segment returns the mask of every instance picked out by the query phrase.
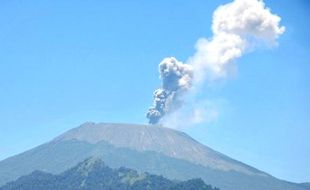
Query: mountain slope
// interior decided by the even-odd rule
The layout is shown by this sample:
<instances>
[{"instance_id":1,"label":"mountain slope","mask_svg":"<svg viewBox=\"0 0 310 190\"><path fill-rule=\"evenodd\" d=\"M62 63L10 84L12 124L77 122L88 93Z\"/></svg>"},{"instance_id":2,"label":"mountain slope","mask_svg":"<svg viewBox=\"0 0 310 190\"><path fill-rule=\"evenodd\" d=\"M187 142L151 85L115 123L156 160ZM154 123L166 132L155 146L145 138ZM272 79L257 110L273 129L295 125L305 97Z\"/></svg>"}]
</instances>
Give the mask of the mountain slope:
<instances>
[{"instance_id":1,"label":"mountain slope","mask_svg":"<svg viewBox=\"0 0 310 190\"><path fill-rule=\"evenodd\" d=\"M139 151L152 151L161 153L174 158L183 159L198 164L215 169L219 169L224 171L228 171L232 170L248 174L254 174L266 176L266 174L246 165L236 161L201 144L196 141L184 133L171 129L158 126L140 125L133 125L125 124L121 125L117 124L104 124L86 123L78 128L73 129L55 139L53 142L65 141L68 140L76 140L95 144L99 142L104 141L118 147L124 147Z\"/></svg>"},{"instance_id":2,"label":"mountain slope","mask_svg":"<svg viewBox=\"0 0 310 190\"><path fill-rule=\"evenodd\" d=\"M104 165L102 160L95 158L90 158L80 163L76 166L66 171L59 175L54 175L38 171L33 172L30 175L24 176L15 181L8 184L0 188L0 190L42 190L40 189L49 190L90 190L107 189L130 190L140 190L144 189L153 190L219 190L217 189L205 184L201 179L194 179L182 182L172 181L162 177L145 173L139 174L137 171L125 168L112 169Z\"/></svg>"},{"instance_id":3,"label":"mountain slope","mask_svg":"<svg viewBox=\"0 0 310 190\"><path fill-rule=\"evenodd\" d=\"M300 185L306 188L310 189L310 183L300 183Z\"/></svg>"},{"instance_id":4,"label":"mountain slope","mask_svg":"<svg viewBox=\"0 0 310 190\"><path fill-rule=\"evenodd\" d=\"M167 177L171 179L187 180L193 178L202 178L207 184L211 184L225 190L261 190L265 189L280 190L305 190L307 187L279 180L267 174L256 169L234 160L199 143L183 133L167 128L156 126L152 127L143 125L103 124L86 123L63 134L52 141L13 157L7 159L0 162L0 186L7 182L14 180L23 175L29 174L35 170L40 170L56 174L60 173L70 168L89 157L94 156L102 158L107 165L115 168L123 166L140 171L145 171Z\"/></svg>"}]
</instances>

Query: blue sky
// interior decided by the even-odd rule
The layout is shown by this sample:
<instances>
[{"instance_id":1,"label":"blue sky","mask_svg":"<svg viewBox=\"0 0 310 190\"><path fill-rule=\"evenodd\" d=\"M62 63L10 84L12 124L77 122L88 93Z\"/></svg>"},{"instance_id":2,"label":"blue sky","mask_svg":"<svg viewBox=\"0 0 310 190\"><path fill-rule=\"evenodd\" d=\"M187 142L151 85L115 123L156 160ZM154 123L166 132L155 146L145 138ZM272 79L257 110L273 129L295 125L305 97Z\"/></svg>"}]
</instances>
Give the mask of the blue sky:
<instances>
[{"instance_id":1,"label":"blue sky","mask_svg":"<svg viewBox=\"0 0 310 190\"><path fill-rule=\"evenodd\" d=\"M163 1L149 2L137 0L127 1L122 0L114 1L16 1L0 1L0 160L21 152L45 142L67 130L87 121L106 122L147 123L145 112L152 103L152 94L154 89L160 86L157 69L158 64L164 57L175 56L180 60L185 60L194 53L194 45L199 37L212 37L211 29L212 13L218 5L229 2L217 0L211 1L202 0L192 1ZM218 120L182 129L196 139L212 148L282 179L298 182L310 181L310 169L309 165L310 153L310 80L309 72L310 68L310 28L306 22L309 17L310 3L306 0L288 1L264 0L268 7L282 18L281 24L286 27L286 31L279 39L279 47L271 49L260 49L244 56L237 61L238 73L235 77L220 84L203 87L199 95L220 103Z\"/></svg>"}]
</instances>

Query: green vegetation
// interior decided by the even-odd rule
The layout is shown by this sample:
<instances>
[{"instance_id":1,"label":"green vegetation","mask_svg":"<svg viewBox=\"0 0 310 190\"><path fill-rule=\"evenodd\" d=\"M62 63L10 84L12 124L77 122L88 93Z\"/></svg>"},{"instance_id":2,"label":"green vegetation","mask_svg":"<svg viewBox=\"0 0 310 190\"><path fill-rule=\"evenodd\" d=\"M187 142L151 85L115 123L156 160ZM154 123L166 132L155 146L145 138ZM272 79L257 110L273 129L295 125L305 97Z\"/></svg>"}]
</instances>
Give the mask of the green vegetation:
<instances>
[{"instance_id":1,"label":"green vegetation","mask_svg":"<svg viewBox=\"0 0 310 190\"><path fill-rule=\"evenodd\" d=\"M118 169L113 169L106 166L101 159L95 158L91 158L80 163L76 166L58 175L54 175L39 171L32 172L30 175L24 176L13 182L7 184L0 189L1 190L78 190L150 190L220 190L218 189L206 184L200 179L194 179L186 181L173 181L163 177L146 173L139 174L137 171L122 167Z\"/></svg>"}]
</instances>

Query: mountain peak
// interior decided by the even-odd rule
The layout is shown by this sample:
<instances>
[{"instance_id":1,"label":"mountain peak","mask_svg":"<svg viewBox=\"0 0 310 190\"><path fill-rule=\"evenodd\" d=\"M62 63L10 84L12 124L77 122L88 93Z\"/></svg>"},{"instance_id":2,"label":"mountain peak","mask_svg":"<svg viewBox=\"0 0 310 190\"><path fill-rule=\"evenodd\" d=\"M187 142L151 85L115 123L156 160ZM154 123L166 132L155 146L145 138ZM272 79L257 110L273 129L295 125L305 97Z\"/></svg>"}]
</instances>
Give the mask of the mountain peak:
<instances>
[{"instance_id":1,"label":"mountain peak","mask_svg":"<svg viewBox=\"0 0 310 190\"><path fill-rule=\"evenodd\" d=\"M77 165L77 171L84 173L87 173L95 168L101 168L106 167L103 160L101 158L97 157L91 157L87 159Z\"/></svg>"},{"instance_id":2,"label":"mountain peak","mask_svg":"<svg viewBox=\"0 0 310 190\"><path fill-rule=\"evenodd\" d=\"M127 124L105 123L100 123L86 122L78 127L70 130L52 141L54 142L74 140L86 142L92 144L96 144L101 142L105 142L117 147L128 148L138 151L151 151L163 154L170 157L186 160L191 162L215 169L218 169L226 171L236 171L252 175L266 175L266 174L246 165L232 159L199 143L183 132L157 125L153 126L147 125Z\"/></svg>"}]
</instances>

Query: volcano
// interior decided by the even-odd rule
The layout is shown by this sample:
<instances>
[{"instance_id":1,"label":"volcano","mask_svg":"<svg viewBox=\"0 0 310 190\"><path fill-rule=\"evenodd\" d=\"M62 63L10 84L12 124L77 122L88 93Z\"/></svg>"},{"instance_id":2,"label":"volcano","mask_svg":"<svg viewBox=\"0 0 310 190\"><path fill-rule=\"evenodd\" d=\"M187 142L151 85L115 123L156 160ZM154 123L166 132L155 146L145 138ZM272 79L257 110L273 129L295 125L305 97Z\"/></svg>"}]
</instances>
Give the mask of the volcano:
<instances>
[{"instance_id":1,"label":"volcano","mask_svg":"<svg viewBox=\"0 0 310 190\"><path fill-rule=\"evenodd\" d=\"M103 160L107 166L114 168L124 167L131 168L140 172L148 172L152 174L160 175L173 180L187 180L195 178L201 178L206 184L210 184L224 190L306 190L310 187L303 185L289 182L278 179L264 172L233 159L206 146L198 142L183 132L160 126L156 126L129 124L93 123L88 122L78 127L72 129L46 143L20 154L6 159L0 162L0 186L1 186L22 176L27 175L37 170L54 174L59 174L73 167L84 160L90 157L97 157Z\"/></svg>"}]
</instances>

